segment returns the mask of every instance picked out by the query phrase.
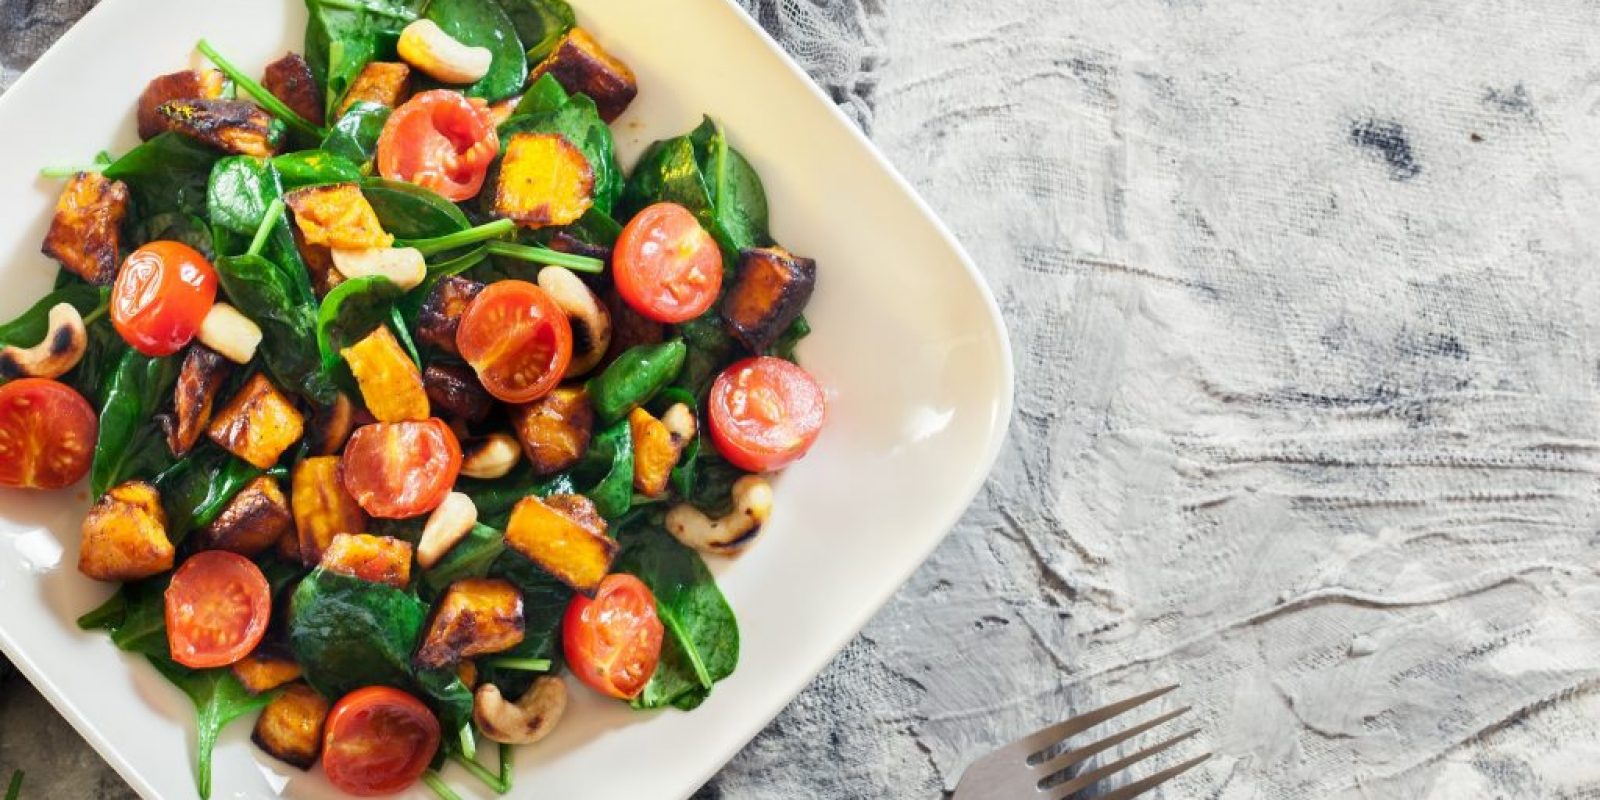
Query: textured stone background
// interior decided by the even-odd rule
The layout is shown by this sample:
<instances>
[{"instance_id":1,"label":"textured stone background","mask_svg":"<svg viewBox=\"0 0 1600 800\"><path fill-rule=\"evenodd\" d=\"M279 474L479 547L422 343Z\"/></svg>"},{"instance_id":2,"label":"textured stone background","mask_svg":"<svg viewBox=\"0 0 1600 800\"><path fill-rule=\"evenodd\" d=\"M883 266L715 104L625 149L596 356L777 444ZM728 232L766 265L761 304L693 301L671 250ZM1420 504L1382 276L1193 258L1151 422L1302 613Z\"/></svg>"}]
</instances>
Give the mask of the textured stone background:
<instances>
[{"instance_id":1,"label":"textured stone background","mask_svg":"<svg viewBox=\"0 0 1600 800\"><path fill-rule=\"evenodd\" d=\"M1019 400L1011 444L973 510L915 578L820 678L701 793L704 798L939 797L975 757L1014 735L1136 690L1174 681L1203 733L1183 755L1208 747L1218 756L1162 793L1163 797L1600 797L1600 581L1595 573L1600 492L1600 331L1590 311L1600 298L1600 21L1591 2L1195 0L744 0L907 174L974 254L1004 306L1018 354ZM0 697L0 765L25 764L38 797L122 796L126 791L35 695L14 683ZM91 2L0 1L0 81L10 80Z\"/></svg>"}]
</instances>

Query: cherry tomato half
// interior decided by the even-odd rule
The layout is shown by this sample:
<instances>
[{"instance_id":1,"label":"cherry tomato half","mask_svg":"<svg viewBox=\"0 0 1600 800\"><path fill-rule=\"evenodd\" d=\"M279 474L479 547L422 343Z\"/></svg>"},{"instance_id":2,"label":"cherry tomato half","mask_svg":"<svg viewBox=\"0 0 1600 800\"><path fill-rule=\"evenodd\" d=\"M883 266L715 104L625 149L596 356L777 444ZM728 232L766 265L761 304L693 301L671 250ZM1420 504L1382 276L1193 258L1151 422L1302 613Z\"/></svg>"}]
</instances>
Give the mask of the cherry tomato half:
<instances>
[{"instance_id":1,"label":"cherry tomato half","mask_svg":"<svg viewBox=\"0 0 1600 800\"><path fill-rule=\"evenodd\" d=\"M228 551L206 550L191 555L174 574L165 592L165 617L171 657L176 662L195 669L225 666L240 660L254 650L265 634L271 613L271 599L269 586L261 570L247 558Z\"/></svg>"},{"instance_id":2,"label":"cherry tomato half","mask_svg":"<svg viewBox=\"0 0 1600 800\"><path fill-rule=\"evenodd\" d=\"M496 398L509 403L527 403L544 396L558 384L570 364L573 347L571 327L566 315L546 291L531 283L515 280L504 280L490 284L474 298L463 314L456 335L456 343L461 356L473 367L486 390Z\"/></svg>"},{"instance_id":3,"label":"cherry tomato half","mask_svg":"<svg viewBox=\"0 0 1600 800\"><path fill-rule=\"evenodd\" d=\"M639 313L655 321L675 324L700 316L714 304L720 292L723 278L722 252L716 242L687 209L673 203L659 203L643 209L625 226L615 246L613 257L614 281L620 296Z\"/></svg>"},{"instance_id":4,"label":"cherry tomato half","mask_svg":"<svg viewBox=\"0 0 1600 800\"><path fill-rule=\"evenodd\" d=\"M383 177L417 184L456 202L472 198L479 192L491 163L499 153L499 142L491 114L486 105L474 103L455 91L432 90L419 93L394 111L383 128L377 146L377 169Z\"/></svg>"},{"instance_id":5,"label":"cherry tomato half","mask_svg":"<svg viewBox=\"0 0 1600 800\"><path fill-rule=\"evenodd\" d=\"M124 340L140 352L155 357L169 355L179 350L193 338L215 301L218 279L213 266L202 254L185 244L173 241L155 241L140 247L128 256L117 275L110 303L110 314L114 327Z\"/></svg>"},{"instance_id":6,"label":"cherry tomato half","mask_svg":"<svg viewBox=\"0 0 1600 800\"><path fill-rule=\"evenodd\" d=\"M359 689L344 696L334 706L326 719L322 755L323 768L330 782L344 792L359 796L374 796L399 792L414 783L427 768L440 743L441 725L428 707L411 695L391 687L373 686Z\"/></svg>"},{"instance_id":7,"label":"cherry tomato half","mask_svg":"<svg viewBox=\"0 0 1600 800\"><path fill-rule=\"evenodd\" d=\"M46 489L64 488L80 480L90 469L98 428L96 412L81 395L70 387L57 381L39 378L22 378L0 386L0 486L13 488Z\"/></svg>"},{"instance_id":8,"label":"cherry tomato half","mask_svg":"<svg viewBox=\"0 0 1600 800\"><path fill-rule=\"evenodd\" d=\"M732 464L748 471L763 472L781 469L804 455L818 436L826 415L826 404L822 390L813 378L799 366L779 358L762 356L743 360L728 367L714 382L709 397L709 423L712 440L719 453Z\"/></svg>"},{"instance_id":9,"label":"cherry tomato half","mask_svg":"<svg viewBox=\"0 0 1600 800\"><path fill-rule=\"evenodd\" d=\"M592 600L580 594L573 596L563 618L563 645L567 665L580 680L596 690L615 698L627 700L638 696L653 675L659 659L664 630L656 611L656 602L649 588L635 576L619 573L605 576Z\"/></svg>"},{"instance_id":10,"label":"cherry tomato half","mask_svg":"<svg viewBox=\"0 0 1600 800\"><path fill-rule=\"evenodd\" d=\"M457 478L463 457L458 440L448 425L437 417L425 420L369 424L357 429L349 438L342 456L340 472L345 489L370 516L397 520L431 512L444 500Z\"/></svg>"}]
</instances>

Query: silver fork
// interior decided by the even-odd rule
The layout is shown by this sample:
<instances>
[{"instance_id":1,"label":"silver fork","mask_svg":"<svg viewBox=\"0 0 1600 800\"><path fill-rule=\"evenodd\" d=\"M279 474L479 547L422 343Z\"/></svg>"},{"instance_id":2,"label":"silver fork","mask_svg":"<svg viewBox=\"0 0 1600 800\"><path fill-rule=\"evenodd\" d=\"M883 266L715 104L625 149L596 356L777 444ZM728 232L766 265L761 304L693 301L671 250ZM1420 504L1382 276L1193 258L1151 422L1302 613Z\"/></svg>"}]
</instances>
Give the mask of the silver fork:
<instances>
[{"instance_id":1,"label":"silver fork","mask_svg":"<svg viewBox=\"0 0 1600 800\"><path fill-rule=\"evenodd\" d=\"M1068 771L1090 758L1186 713L1191 707L1184 706L1084 746L1050 756L1051 752L1075 735L1162 696L1178 687L1174 684L1115 703L1033 732L984 756L966 769L954 793L954 800L1015 800L1022 798L1061 800L1197 735L1198 727L1153 745L1138 752L1073 777ZM1205 753L1099 796L1096 800L1125 800L1136 797L1207 760L1211 754Z\"/></svg>"}]
</instances>

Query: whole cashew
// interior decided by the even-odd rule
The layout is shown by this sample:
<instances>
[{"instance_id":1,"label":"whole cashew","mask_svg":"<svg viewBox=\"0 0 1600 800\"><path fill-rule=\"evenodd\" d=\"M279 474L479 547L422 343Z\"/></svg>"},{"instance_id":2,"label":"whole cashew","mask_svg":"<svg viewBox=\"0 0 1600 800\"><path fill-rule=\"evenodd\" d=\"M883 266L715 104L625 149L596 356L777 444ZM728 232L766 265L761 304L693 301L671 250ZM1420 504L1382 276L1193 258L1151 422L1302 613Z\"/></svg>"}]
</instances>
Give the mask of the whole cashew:
<instances>
[{"instance_id":1,"label":"whole cashew","mask_svg":"<svg viewBox=\"0 0 1600 800\"><path fill-rule=\"evenodd\" d=\"M425 569L433 568L477 523L477 508L468 495L452 491L431 514L427 520L417 546L416 555L419 564Z\"/></svg>"},{"instance_id":2,"label":"whole cashew","mask_svg":"<svg viewBox=\"0 0 1600 800\"><path fill-rule=\"evenodd\" d=\"M735 482L732 488L733 508L727 515L713 520L692 505L683 503L673 507L666 515L665 524L668 531L682 544L705 553L726 555L740 551L752 541L770 516L773 499L772 489L764 477L748 475Z\"/></svg>"},{"instance_id":3,"label":"whole cashew","mask_svg":"<svg viewBox=\"0 0 1600 800\"><path fill-rule=\"evenodd\" d=\"M406 26L397 43L398 54L408 63L438 81L453 84L471 84L483 78L492 66L493 54L488 48L468 45L452 37L431 20L419 19Z\"/></svg>"},{"instance_id":4,"label":"whole cashew","mask_svg":"<svg viewBox=\"0 0 1600 800\"><path fill-rule=\"evenodd\" d=\"M460 475L470 478L490 480L505 476L522 458L522 449L518 440L508 433L495 432L486 436L470 438L462 441L463 460L460 469Z\"/></svg>"},{"instance_id":5,"label":"whole cashew","mask_svg":"<svg viewBox=\"0 0 1600 800\"><path fill-rule=\"evenodd\" d=\"M573 333L573 351L566 376L582 375L597 366L607 352L612 336L612 324L610 313L578 276L566 268L548 265L540 271L537 278L538 285L549 294L568 317Z\"/></svg>"},{"instance_id":6,"label":"whole cashew","mask_svg":"<svg viewBox=\"0 0 1600 800\"><path fill-rule=\"evenodd\" d=\"M352 279L374 275L380 275L387 278L403 291L408 291L422 283L426 276L425 258L418 249L407 247L386 247L358 250L332 249L331 254L335 269L344 279Z\"/></svg>"},{"instance_id":7,"label":"whole cashew","mask_svg":"<svg viewBox=\"0 0 1600 800\"><path fill-rule=\"evenodd\" d=\"M478 727L485 736L494 741L509 744L533 744L548 735L563 715L567 702L567 690L561 678L541 675L515 704L508 703L493 682L486 682L477 689L474 698L473 717Z\"/></svg>"},{"instance_id":8,"label":"whole cashew","mask_svg":"<svg viewBox=\"0 0 1600 800\"><path fill-rule=\"evenodd\" d=\"M70 370L80 361L87 349L87 331L81 315L73 305L63 302L51 307L47 319L48 330L42 341L31 348L22 348L12 345L0 349L0 379L24 377L56 378Z\"/></svg>"}]
</instances>

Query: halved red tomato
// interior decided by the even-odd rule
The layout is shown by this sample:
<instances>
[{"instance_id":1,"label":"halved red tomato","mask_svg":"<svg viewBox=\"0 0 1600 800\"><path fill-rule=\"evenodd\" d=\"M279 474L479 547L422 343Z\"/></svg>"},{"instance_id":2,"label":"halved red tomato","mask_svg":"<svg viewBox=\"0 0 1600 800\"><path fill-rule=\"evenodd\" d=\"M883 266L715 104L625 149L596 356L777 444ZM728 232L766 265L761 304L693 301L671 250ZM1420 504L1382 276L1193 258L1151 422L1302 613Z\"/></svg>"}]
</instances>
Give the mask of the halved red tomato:
<instances>
[{"instance_id":1,"label":"halved red tomato","mask_svg":"<svg viewBox=\"0 0 1600 800\"><path fill-rule=\"evenodd\" d=\"M39 378L22 378L0 386L0 486L33 489L60 489L77 482L89 471L98 430L98 421L95 411L83 397L70 387L57 381Z\"/></svg>"},{"instance_id":2,"label":"halved red tomato","mask_svg":"<svg viewBox=\"0 0 1600 800\"><path fill-rule=\"evenodd\" d=\"M558 384L570 364L573 348L571 327L566 315L547 292L534 284L517 280L504 280L490 284L474 298L462 316L456 335L456 343L461 356L472 366L487 391L500 400L510 403L527 403L544 396Z\"/></svg>"},{"instance_id":3,"label":"halved red tomato","mask_svg":"<svg viewBox=\"0 0 1600 800\"><path fill-rule=\"evenodd\" d=\"M266 632L271 612L270 588L260 569L248 559L229 551L205 550L188 557L174 574L165 592L165 619L171 657L176 662L195 669L225 666L240 660L254 650Z\"/></svg>"},{"instance_id":4,"label":"halved red tomato","mask_svg":"<svg viewBox=\"0 0 1600 800\"><path fill-rule=\"evenodd\" d=\"M732 464L748 471L763 472L780 469L805 455L818 436L826 415L826 402L821 388L807 372L791 362L773 357L762 356L743 360L728 367L714 382L708 400L708 417L712 441L719 453Z\"/></svg>"},{"instance_id":5,"label":"halved red tomato","mask_svg":"<svg viewBox=\"0 0 1600 800\"><path fill-rule=\"evenodd\" d=\"M613 697L626 700L636 697L650 680L658 664L664 632L663 626L657 615L655 598L648 587L634 575L618 573L605 576L592 600L580 594L573 597L563 618L563 646L567 665L579 679L596 690Z\"/></svg>"},{"instance_id":6,"label":"halved red tomato","mask_svg":"<svg viewBox=\"0 0 1600 800\"><path fill-rule=\"evenodd\" d=\"M183 347L193 338L215 301L218 279L212 264L200 253L187 245L173 241L155 241L140 247L128 256L117 275L110 303L110 316L114 326L123 339L140 352L150 356L170 355Z\"/></svg>"},{"instance_id":7,"label":"halved red tomato","mask_svg":"<svg viewBox=\"0 0 1600 800\"><path fill-rule=\"evenodd\" d=\"M419 93L394 111L383 128L377 146L377 169L383 177L418 184L456 202L472 198L479 192L491 163L499 153L499 143L491 113L481 101L470 101L458 92L439 89Z\"/></svg>"},{"instance_id":8,"label":"halved red tomato","mask_svg":"<svg viewBox=\"0 0 1600 800\"><path fill-rule=\"evenodd\" d=\"M462 460L462 452L457 438L448 425L437 417L425 420L369 424L357 429L349 438L341 459L340 472L345 489L370 516L400 520L433 511L444 499L457 479Z\"/></svg>"},{"instance_id":9,"label":"halved red tomato","mask_svg":"<svg viewBox=\"0 0 1600 800\"><path fill-rule=\"evenodd\" d=\"M716 242L687 208L671 203L659 203L641 210L624 228L613 251L613 278L619 294L634 310L655 321L675 324L700 316L714 304L720 292L723 279L722 253Z\"/></svg>"},{"instance_id":10,"label":"halved red tomato","mask_svg":"<svg viewBox=\"0 0 1600 800\"><path fill-rule=\"evenodd\" d=\"M399 792L414 783L427 768L440 743L441 728L437 718L420 700L400 690L383 686L373 686L359 689L346 695L336 703L326 719L322 755L323 769L330 782L343 791L356 796L374 796Z\"/></svg>"}]
</instances>

